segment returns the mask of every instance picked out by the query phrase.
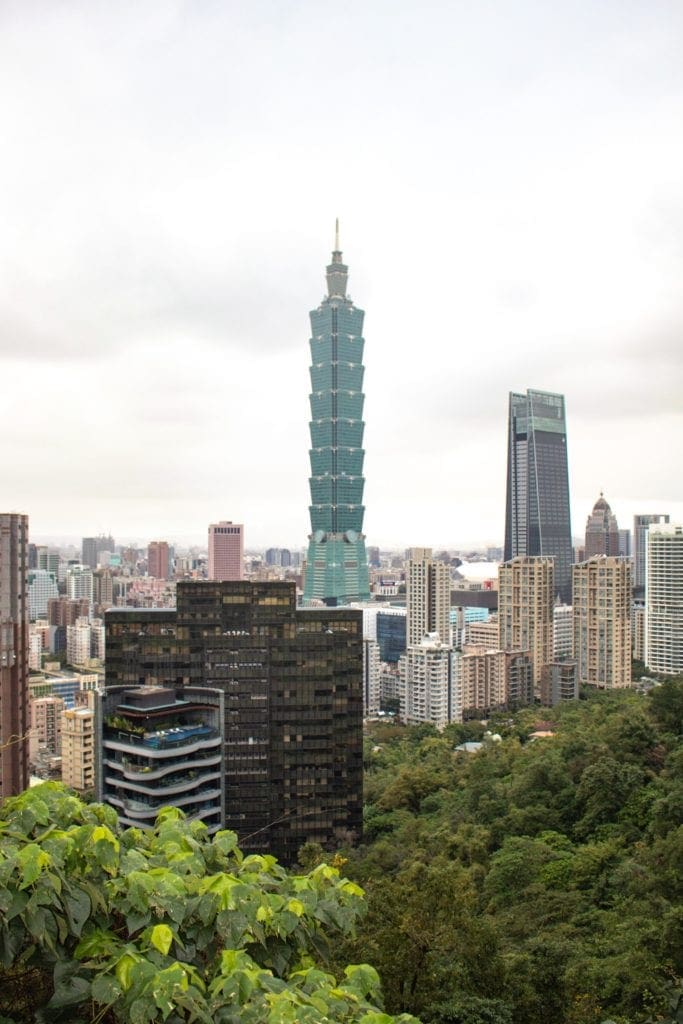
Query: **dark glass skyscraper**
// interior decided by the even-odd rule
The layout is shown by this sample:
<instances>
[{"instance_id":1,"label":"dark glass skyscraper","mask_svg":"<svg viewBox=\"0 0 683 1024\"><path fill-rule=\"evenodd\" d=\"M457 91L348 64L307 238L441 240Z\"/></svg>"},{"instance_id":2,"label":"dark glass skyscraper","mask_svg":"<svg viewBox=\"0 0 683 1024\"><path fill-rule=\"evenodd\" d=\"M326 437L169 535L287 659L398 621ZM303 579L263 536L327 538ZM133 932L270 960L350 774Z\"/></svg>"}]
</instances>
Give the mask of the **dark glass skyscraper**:
<instances>
[{"instance_id":1,"label":"dark glass skyscraper","mask_svg":"<svg viewBox=\"0 0 683 1024\"><path fill-rule=\"evenodd\" d=\"M364 536L362 532L364 511L363 500L364 479L363 418L363 311L357 308L346 293L348 267L342 263L337 224L336 244L326 273L328 294L317 309L311 312L311 383L310 518L311 522L304 594L305 601L317 599L332 606L369 598L368 570Z\"/></svg>"},{"instance_id":2,"label":"dark glass skyscraper","mask_svg":"<svg viewBox=\"0 0 683 1024\"><path fill-rule=\"evenodd\" d=\"M505 544L504 556L505 562L519 555L532 556L552 556L555 560L555 588L564 603L571 603L571 571L572 557L566 428L564 396L530 389L526 394L510 393Z\"/></svg>"},{"instance_id":3,"label":"dark glass skyscraper","mask_svg":"<svg viewBox=\"0 0 683 1024\"><path fill-rule=\"evenodd\" d=\"M328 849L360 839L362 828L362 795L363 635L361 610L350 608L297 608L294 582L180 581L177 588L177 609L111 609L106 612L106 690L115 694L104 710L107 715L131 714L117 711L124 691L141 687L157 697L175 693L176 707L169 707L162 726L155 707L144 709L148 722L143 739L133 733L116 740L117 722L103 723L110 750L106 782L112 790L143 803L135 820L149 826L148 809L156 803L156 792L215 826L216 788L223 790L222 826L237 832L244 851L270 853L291 864L303 843L315 842ZM129 757L133 742L141 748L132 768L117 762ZM137 775L157 760L159 767L140 784ZM220 788L215 785L217 759L225 766ZM223 735L222 753L218 759L214 731ZM198 702L219 709L210 711L195 707Z\"/></svg>"}]
</instances>

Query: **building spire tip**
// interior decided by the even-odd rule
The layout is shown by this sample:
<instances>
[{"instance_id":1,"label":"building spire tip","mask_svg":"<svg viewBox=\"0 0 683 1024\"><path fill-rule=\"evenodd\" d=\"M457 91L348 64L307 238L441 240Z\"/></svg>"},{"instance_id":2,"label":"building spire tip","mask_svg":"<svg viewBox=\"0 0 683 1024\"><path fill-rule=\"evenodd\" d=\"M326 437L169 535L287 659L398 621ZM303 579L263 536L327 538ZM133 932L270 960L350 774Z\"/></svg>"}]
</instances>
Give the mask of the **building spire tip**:
<instances>
[{"instance_id":1,"label":"building spire tip","mask_svg":"<svg viewBox=\"0 0 683 1024\"><path fill-rule=\"evenodd\" d=\"M339 238L339 218L336 218L335 225L335 251L340 251Z\"/></svg>"}]
</instances>

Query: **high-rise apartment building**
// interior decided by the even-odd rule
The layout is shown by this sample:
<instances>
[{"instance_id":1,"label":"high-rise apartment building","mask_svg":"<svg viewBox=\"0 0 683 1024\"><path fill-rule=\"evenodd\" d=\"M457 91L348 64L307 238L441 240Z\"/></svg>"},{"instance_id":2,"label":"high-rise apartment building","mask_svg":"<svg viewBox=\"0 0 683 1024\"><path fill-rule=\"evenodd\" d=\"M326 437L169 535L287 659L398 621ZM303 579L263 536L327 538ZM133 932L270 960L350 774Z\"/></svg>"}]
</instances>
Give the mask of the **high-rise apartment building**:
<instances>
[{"instance_id":1,"label":"high-rise apartment building","mask_svg":"<svg viewBox=\"0 0 683 1024\"><path fill-rule=\"evenodd\" d=\"M61 754L61 734L62 714L64 710L65 703L63 699L57 696L47 696L31 699L29 707L30 721L32 734L31 739L32 754L42 748L49 753L56 755Z\"/></svg>"},{"instance_id":2,"label":"high-rise apartment building","mask_svg":"<svg viewBox=\"0 0 683 1024\"><path fill-rule=\"evenodd\" d=\"M585 535L585 560L596 555L618 556L620 552L620 544L619 529L616 517L601 492L587 520Z\"/></svg>"},{"instance_id":3,"label":"high-rise apartment building","mask_svg":"<svg viewBox=\"0 0 683 1024\"><path fill-rule=\"evenodd\" d=\"M647 540L649 527L669 524L670 518L668 514L640 514L634 516L633 537L633 584L635 589L641 589L645 587L646 581Z\"/></svg>"},{"instance_id":4,"label":"high-rise apartment building","mask_svg":"<svg viewBox=\"0 0 683 1024\"><path fill-rule=\"evenodd\" d=\"M342 263L337 224L337 235L331 263L327 268L327 294L318 308L310 313L311 331L310 459L311 531L309 538L304 591L304 601L320 600L331 606L370 598L367 558L363 528L364 453L363 386L363 310L357 308L347 294L348 267Z\"/></svg>"},{"instance_id":5,"label":"high-rise apartment building","mask_svg":"<svg viewBox=\"0 0 683 1024\"><path fill-rule=\"evenodd\" d=\"M178 582L176 610L112 609L106 613L106 688L151 685L176 689L181 699L183 687L198 686L220 692L224 707L222 720L225 806L222 825L237 832L244 849L270 851L284 861L293 862L301 845L310 840L329 848L360 836L362 819L362 743L363 653L362 612L351 608L297 610L295 584L286 582Z\"/></svg>"},{"instance_id":6,"label":"high-rise apartment building","mask_svg":"<svg viewBox=\"0 0 683 1024\"><path fill-rule=\"evenodd\" d=\"M75 563L69 566L66 576L66 591L67 597L73 600L81 599L85 599L92 603L93 595L93 570L87 565Z\"/></svg>"},{"instance_id":7,"label":"high-rise apartment building","mask_svg":"<svg viewBox=\"0 0 683 1024\"><path fill-rule=\"evenodd\" d=\"M243 525L221 520L218 524L210 524L208 534L208 579L215 581L237 581L244 579L244 542Z\"/></svg>"},{"instance_id":8,"label":"high-rise apartment building","mask_svg":"<svg viewBox=\"0 0 683 1024\"><path fill-rule=\"evenodd\" d=\"M554 582L554 559L550 557L523 557L519 556L499 566L499 610L498 614L500 647L508 651L529 652L533 662L533 679L535 688L539 686L543 666L553 661L553 616L555 587Z\"/></svg>"},{"instance_id":9,"label":"high-rise apartment building","mask_svg":"<svg viewBox=\"0 0 683 1024\"><path fill-rule=\"evenodd\" d=\"M631 621L632 643L632 653L635 660L645 662L646 609L644 604L635 601L632 606Z\"/></svg>"},{"instance_id":10,"label":"high-rise apartment building","mask_svg":"<svg viewBox=\"0 0 683 1024\"><path fill-rule=\"evenodd\" d=\"M61 718L62 782L70 788L82 793L95 790L95 712L93 707L78 706L63 711Z\"/></svg>"},{"instance_id":11,"label":"high-rise apartment building","mask_svg":"<svg viewBox=\"0 0 683 1024\"><path fill-rule=\"evenodd\" d=\"M573 652L573 610L571 605L564 605L556 602L553 611L553 660L557 662L572 658Z\"/></svg>"},{"instance_id":12,"label":"high-rise apartment building","mask_svg":"<svg viewBox=\"0 0 683 1024\"><path fill-rule=\"evenodd\" d=\"M632 661L631 622L632 586L630 561L620 557L596 555L586 561L573 566L573 656L577 666L578 684L608 689L630 686Z\"/></svg>"},{"instance_id":13,"label":"high-rise apartment building","mask_svg":"<svg viewBox=\"0 0 683 1024\"><path fill-rule=\"evenodd\" d=\"M147 557L148 565L148 575L153 578L165 580L169 578L170 560L170 551L168 542L164 541L152 541L148 546L148 553Z\"/></svg>"},{"instance_id":14,"label":"high-rise apartment building","mask_svg":"<svg viewBox=\"0 0 683 1024\"><path fill-rule=\"evenodd\" d=\"M526 394L510 394L509 419L506 518L504 557L506 562L518 556L535 556L552 557L555 561L555 586L562 602L571 603L571 580L572 546L570 518L567 443L564 396L530 389Z\"/></svg>"},{"instance_id":15,"label":"high-rise apartment building","mask_svg":"<svg viewBox=\"0 0 683 1024\"><path fill-rule=\"evenodd\" d=\"M114 602L113 593L113 578L110 568L102 568L97 570L93 574L93 602L98 613L102 612L106 609L113 606Z\"/></svg>"},{"instance_id":16,"label":"high-rise apartment building","mask_svg":"<svg viewBox=\"0 0 683 1024\"><path fill-rule=\"evenodd\" d=\"M91 629L89 620L81 617L75 624L66 627L66 653L67 663L72 666L82 666L87 664L91 657Z\"/></svg>"},{"instance_id":17,"label":"high-rise apartment building","mask_svg":"<svg viewBox=\"0 0 683 1024\"><path fill-rule=\"evenodd\" d=\"M646 606L645 663L653 671L669 674L683 673L683 525L673 524L653 524L648 527L646 566Z\"/></svg>"},{"instance_id":18,"label":"high-rise apartment building","mask_svg":"<svg viewBox=\"0 0 683 1024\"><path fill-rule=\"evenodd\" d=\"M29 774L28 644L29 624L27 586L28 558L28 516L14 513L1 513L0 518L0 800L20 793L28 786Z\"/></svg>"},{"instance_id":19,"label":"high-rise apartment building","mask_svg":"<svg viewBox=\"0 0 683 1024\"><path fill-rule=\"evenodd\" d=\"M433 558L431 548L411 548L406 566L407 648L418 645L427 634L437 634L440 644L450 646L450 570L446 564Z\"/></svg>"},{"instance_id":20,"label":"high-rise apartment building","mask_svg":"<svg viewBox=\"0 0 683 1024\"><path fill-rule=\"evenodd\" d=\"M452 657L453 653L449 644L442 642L437 632L422 637L419 643L408 647L399 664L400 717L405 724L430 723L440 730L455 719L454 713L455 703L453 688Z\"/></svg>"},{"instance_id":21,"label":"high-rise apartment building","mask_svg":"<svg viewBox=\"0 0 683 1024\"><path fill-rule=\"evenodd\" d=\"M376 640L364 638L363 643L363 712L365 717L375 714L380 710L381 697L380 674L380 657L379 646Z\"/></svg>"}]
</instances>

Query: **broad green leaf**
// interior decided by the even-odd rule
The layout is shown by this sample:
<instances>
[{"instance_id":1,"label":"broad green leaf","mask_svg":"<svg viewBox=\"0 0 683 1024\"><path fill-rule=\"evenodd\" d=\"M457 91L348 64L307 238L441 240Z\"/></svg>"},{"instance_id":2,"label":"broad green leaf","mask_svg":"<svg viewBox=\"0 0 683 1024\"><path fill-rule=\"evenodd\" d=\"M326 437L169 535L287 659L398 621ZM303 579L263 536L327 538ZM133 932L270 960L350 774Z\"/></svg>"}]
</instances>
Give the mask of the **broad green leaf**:
<instances>
[{"instance_id":1,"label":"broad green leaf","mask_svg":"<svg viewBox=\"0 0 683 1024\"><path fill-rule=\"evenodd\" d=\"M136 962L139 962L140 956L134 956L130 953L126 953L117 961L115 969L116 977L124 992L130 987L131 981L131 971Z\"/></svg>"},{"instance_id":2,"label":"broad green leaf","mask_svg":"<svg viewBox=\"0 0 683 1024\"><path fill-rule=\"evenodd\" d=\"M25 889L37 879L43 869L48 867L52 863L50 855L41 849L39 845L35 843L30 843L17 852L17 863L21 869L22 877L22 881L19 887L21 889Z\"/></svg>"},{"instance_id":3,"label":"broad green leaf","mask_svg":"<svg viewBox=\"0 0 683 1024\"><path fill-rule=\"evenodd\" d=\"M117 980L109 974L103 974L98 976L92 981L91 992L92 998L97 1002L110 1005L122 996L123 992L121 986Z\"/></svg>"},{"instance_id":4,"label":"broad green leaf","mask_svg":"<svg viewBox=\"0 0 683 1024\"><path fill-rule=\"evenodd\" d=\"M173 933L170 927L164 924L160 924L153 927L149 936L150 944L156 948L160 952L167 956L173 941Z\"/></svg>"}]
</instances>

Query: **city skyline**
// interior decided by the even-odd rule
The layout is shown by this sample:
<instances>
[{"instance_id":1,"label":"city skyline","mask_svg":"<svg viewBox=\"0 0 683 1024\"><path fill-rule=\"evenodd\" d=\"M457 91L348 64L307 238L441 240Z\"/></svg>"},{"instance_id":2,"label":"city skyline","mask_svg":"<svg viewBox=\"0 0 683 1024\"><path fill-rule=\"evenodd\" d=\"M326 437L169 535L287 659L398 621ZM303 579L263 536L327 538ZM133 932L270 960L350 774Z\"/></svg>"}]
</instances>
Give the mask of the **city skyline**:
<instances>
[{"instance_id":1,"label":"city skyline","mask_svg":"<svg viewBox=\"0 0 683 1024\"><path fill-rule=\"evenodd\" d=\"M598 8L585 0L562 12L533 2L466 10L433 4L349 4L334 33L344 87L344 156L338 134L321 130L330 118L328 21L318 6L305 1L276 12L263 0L241 10L151 3L144 8L6 4L0 13L0 70L7 146L0 174L0 359L3 468L0 507L28 512L32 539L87 536L112 530L118 538L200 542L208 524L224 518L244 523L246 547L303 545L308 531L307 313L339 215L345 252L353 269L352 290L368 311L365 523L367 542L390 547L502 544L504 524L507 394L530 387L566 396L571 511L575 537L602 489L623 527L638 513L661 512L683 521L683 484L660 453L683 433L680 275L683 198L683 69L679 57L683 10L671 1L627 8L611 0Z\"/></svg>"}]
</instances>

